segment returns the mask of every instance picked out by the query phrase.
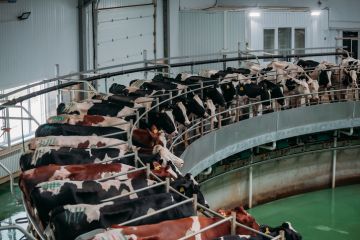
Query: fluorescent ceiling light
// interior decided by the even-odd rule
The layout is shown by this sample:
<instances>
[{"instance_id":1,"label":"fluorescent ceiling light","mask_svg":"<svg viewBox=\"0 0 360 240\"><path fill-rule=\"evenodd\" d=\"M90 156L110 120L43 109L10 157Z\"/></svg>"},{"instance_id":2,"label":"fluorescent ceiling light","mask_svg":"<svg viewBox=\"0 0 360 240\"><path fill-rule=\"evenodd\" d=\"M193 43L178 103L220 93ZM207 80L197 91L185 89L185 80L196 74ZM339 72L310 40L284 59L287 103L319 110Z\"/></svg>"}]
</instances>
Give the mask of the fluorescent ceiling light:
<instances>
[{"instance_id":1,"label":"fluorescent ceiling light","mask_svg":"<svg viewBox=\"0 0 360 240\"><path fill-rule=\"evenodd\" d=\"M251 17L259 17L260 16L260 12L250 12L249 15Z\"/></svg>"},{"instance_id":2,"label":"fluorescent ceiling light","mask_svg":"<svg viewBox=\"0 0 360 240\"><path fill-rule=\"evenodd\" d=\"M320 11L311 11L311 16L318 16L322 13Z\"/></svg>"}]
</instances>

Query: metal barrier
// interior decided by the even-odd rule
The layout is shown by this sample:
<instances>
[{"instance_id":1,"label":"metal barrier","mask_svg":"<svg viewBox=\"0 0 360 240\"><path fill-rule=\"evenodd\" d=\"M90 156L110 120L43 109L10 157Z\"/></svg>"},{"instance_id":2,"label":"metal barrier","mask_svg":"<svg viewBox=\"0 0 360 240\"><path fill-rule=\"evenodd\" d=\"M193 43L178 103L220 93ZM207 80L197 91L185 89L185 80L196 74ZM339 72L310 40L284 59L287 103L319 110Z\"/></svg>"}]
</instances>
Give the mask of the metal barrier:
<instances>
[{"instance_id":1,"label":"metal barrier","mask_svg":"<svg viewBox=\"0 0 360 240\"><path fill-rule=\"evenodd\" d=\"M320 94L318 95L327 94L329 95L338 93L341 94L347 94L350 92L355 94L355 93L360 91L360 88L354 88L350 89L332 90L323 91L315 93L303 94L294 95L277 98L269 100L260 101L224 110L215 114L204 119L200 119L199 122L195 123L189 128L174 139L170 147L171 151L178 145L184 142L179 142L185 134L187 134L196 129L205 126L204 122L209 121L215 117L220 117L220 121L225 119L221 119L221 115L223 115L227 113L236 112L237 116L248 116L248 113L242 115L238 112L245 109L249 109L249 113L259 105L264 103L268 103L269 101L274 102L282 99L286 100L303 98L304 97L306 98L314 94ZM329 103L329 99L323 102L320 100L317 104ZM193 136L193 138L198 138L204 135L202 133L197 135ZM303 107L308 105L311 106L310 103L304 105L300 104L299 106L292 106L295 107ZM336 100L338 101L333 100L330 102L337 102L337 101L341 102L345 101L342 99ZM278 111L285 111L283 110L272 109ZM221 124L219 124L219 128L221 128ZM214 129L206 133L214 131ZM200 132L204 132L202 129Z\"/></svg>"},{"instance_id":2,"label":"metal barrier","mask_svg":"<svg viewBox=\"0 0 360 240\"><path fill-rule=\"evenodd\" d=\"M14 104L23 101L32 97L65 87L85 82L122 74L154 69L161 69L165 67L176 67L197 65L215 62L222 62L252 59L266 59L271 58L284 57L283 55L273 56L255 56L244 58L240 57L202 61L195 61L184 63L171 64L164 66L159 66L125 70L117 72L104 74L87 78L81 81L74 81L70 80L69 82L44 90L13 100L7 103ZM197 203L196 197L188 198L174 189L166 183L165 183L168 189L184 197L186 200L165 208L146 216L144 216L124 222L123 224L128 224L146 217L151 216L188 202L194 202L195 209L199 207L212 214L222 218L223 216ZM189 93L205 89L212 86L201 87L193 90L190 90L177 96L173 96L169 94L170 98L161 102L157 101L157 104L149 110L149 111L155 109L162 104ZM280 236L274 238L236 222L233 217L222 219L220 224L232 219L233 225L237 225L246 228L249 230L265 236L272 239L280 239ZM247 107L250 108L264 102L269 102L268 101L259 102L229 109L216 114L214 115L220 117L220 124L221 122L221 114L234 110L238 111ZM148 111L140 115L137 115L137 118L131 129L129 138L130 148L132 145L131 137L135 128L138 124L141 118L145 116ZM153 177L158 180L161 180L151 172L150 173L149 166L138 169L131 170L126 173L119 174L119 176L129 173L147 169L147 175ZM202 124L202 128L205 126L204 121L210 119L215 116L211 116L196 123L189 129L184 132L188 132L194 129L198 126ZM288 55L288 57L295 56L304 56L335 55L339 53L323 53L321 54ZM43 239L41 231L37 230L36 225L33 220L29 220L42 239ZM46 81L48 82L60 80L64 78L64 76ZM293 97L305 97L314 93L292 96ZM139 161L140 164L144 165L140 159L138 159L136 151L134 153L135 159ZM179 139L179 138L178 136L171 146L172 150ZM13 92L1 97L7 97L15 93ZM0 108L7 107L13 105L1 105ZM117 176L110 176L112 177L101 179L103 181ZM200 230L202 232L214 226L209 226L208 228ZM156 187L165 184L163 183L153 185ZM68 77L75 76L76 75L68 75ZM330 91L325 91L325 93L332 92ZM201 137L204 133L204 131L202 131ZM142 189L137 191L142 191L146 189ZM194 233L194 236L200 233ZM285 99L291 97L283 97ZM184 136L183 132L180 136ZM111 159L108 161L112 161L115 159ZM215 82L219 80L214 80Z\"/></svg>"}]
</instances>

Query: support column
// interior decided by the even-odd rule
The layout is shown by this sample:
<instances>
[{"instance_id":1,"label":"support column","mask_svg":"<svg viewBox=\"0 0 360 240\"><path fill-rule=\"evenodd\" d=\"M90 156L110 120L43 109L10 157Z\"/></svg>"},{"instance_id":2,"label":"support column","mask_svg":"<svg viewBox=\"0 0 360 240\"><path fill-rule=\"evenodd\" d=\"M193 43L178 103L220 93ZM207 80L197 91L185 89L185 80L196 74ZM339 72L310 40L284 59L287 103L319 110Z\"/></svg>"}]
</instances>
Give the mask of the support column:
<instances>
[{"instance_id":1,"label":"support column","mask_svg":"<svg viewBox=\"0 0 360 240\"><path fill-rule=\"evenodd\" d=\"M332 188L335 188L336 184L336 168L337 154L337 150L335 149L333 150L332 165ZM337 146L337 131L336 130L334 134L334 138L333 147L336 148Z\"/></svg>"},{"instance_id":2,"label":"support column","mask_svg":"<svg viewBox=\"0 0 360 240\"><path fill-rule=\"evenodd\" d=\"M252 181L253 179L253 169L251 165L249 168L249 191L248 202L249 208L252 208L253 189L253 185ZM251 149L250 164L250 166L253 162L253 153Z\"/></svg>"}]
</instances>

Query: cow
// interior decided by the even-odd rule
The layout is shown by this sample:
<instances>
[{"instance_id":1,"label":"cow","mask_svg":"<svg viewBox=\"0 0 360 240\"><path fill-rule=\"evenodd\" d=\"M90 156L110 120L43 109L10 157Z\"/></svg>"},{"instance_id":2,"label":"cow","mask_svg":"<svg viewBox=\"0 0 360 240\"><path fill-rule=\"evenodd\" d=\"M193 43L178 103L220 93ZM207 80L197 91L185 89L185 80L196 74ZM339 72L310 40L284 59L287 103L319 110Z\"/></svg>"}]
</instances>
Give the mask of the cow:
<instances>
[{"instance_id":1,"label":"cow","mask_svg":"<svg viewBox=\"0 0 360 240\"><path fill-rule=\"evenodd\" d=\"M127 87L123 85L115 83L114 83L110 86L109 91L110 93L118 95L132 96L143 97L149 97L156 93L156 91L150 90L142 90L137 87L133 87L131 86Z\"/></svg>"},{"instance_id":2,"label":"cow","mask_svg":"<svg viewBox=\"0 0 360 240\"><path fill-rule=\"evenodd\" d=\"M26 199L30 199L30 194L36 185L43 182L57 180L71 180L75 181L96 180L110 178L121 173L126 173L119 176L115 176L115 179L124 180L141 177L145 176L146 172L145 170L141 170L130 173L125 172L136 169L132 166L118 163L111 163L109 164L82 164L61 166L57 165L53 165L43 166L22 172L19 179L19 185ZM159 178L164 179L168 177L175 179L179 176L172 170L170 165L164 166L154 160L150 165L152 173Z\"/></svg>"},{"instance_id":3,"label":"cow","mask_svg":"<svg viewBox=\"0 0 360 240\"><path fill-rule=\"evenodd\" d=\"M85 102L72 102L66 105L62 103L58 106L57 115L66 114L95 115L115 117L125 117L126 120L134 119L136 112L136 108L141 108L142 106L136 103L131 101L127 102L122 98L129 98L126 96L112 95L114 96L107 96L107 101L103 100L100 102L93 102L89 101ZM172 118L172 113L167 111L166 112L156 113L161 115L161 122L155 121L157 123L155 125L160 129L164 129L169 134L176 134L176 130ZM146 109L149 110L153 101L148 100L148 101L143 100L147 103ZM126 130L126 125L121 128ZM140 114L143 112L139 110ZM134 115L131 117L128 115ZM122 120L117 120L120 122ZM121 102L124 101L125 103Z\"/></svg>"},{"instance_id":4,"label":"cow","mask_svg":"<svg viewBox=\"0 0 360 240\"><path fill-rule=\"evenodd\" d=\"M94 180L112 176L119 173L124 172L136 169L132 166L118 163L111 163L109 164L85 164L62 166L57 165L53 165L43 166L25 171L20 174L19 181L19 185L24 194L27 199L30 199L30 193L36 185L42 182L50 181L55 180L63 180L67 179L72 180ZM138 176L144 174L144 172L137 172L131 173L118 177L120 180L124 180Z\"/></svg>"},{"instance_id":5,"label":"cow","mask_svg":"<svg viewBox=\"0 0 360 240\"><path fill-rule=\"evenodd\" d=\"M58 136L90 136L88 135L104 136L106 135L112 138L120 140L127 140L126 132L122 131L119 131L119 129L114 127L104 127L82 126L77 126L66 124L44 124L39 126L35 132L35 137ZM132 138L133 144L140 147L144 147L151 148L156 145L160 144L161 145L166 146L166 140L165 135L163 131L159 131L154 125L149 129L145 129L135 128L133 132Z\"/></svg>"},{"instance_id":6,"label":"cow","mask_svg":"<svg viewBox=\"0 0 360 240\"><path fill-rule=\"evenodd\" d=\"M130 192L156 184L158 182L147 179L144 177L140 177L122 181L114 179L103 181L90 180L82 181L57 180L40 183L31 191L31 199L33 204L36 208L40 219L45 227L49 220L49 215L50 211L62 205L75 204L98 204L103 200L116 196L122 199L132 199L149 195L165 192L165 187L164 185L152 188L125 196L122 195Z\"/></svg>"},{"instance_id":7,"label":"cow","mask_svg":"<svg viewBox=\"0 0 360 240\"><path fill-rule=\"evenodd\" d=\"M158 182L142 177L120 181L116 179L114 180L98 181L94 180L80 181L58 180L51 181L40 183L31 191L31 199L34 205L37 209L38 214L44 225L48 223L50 210L63 205L84 203L85 204L98 204L109 199L133 199L161 193L166 191L165 185L162 185L147 189L129 195L127 193L151 186ZM193 182L191 178L188 174L184 177L180 177L170 182L170 186L174 188L181 193L188 197L193 197L193 194L197 194L199 203L208 206L200 190L199 186Z\"/></svg>"},{"instance_id":8,"label":"cow","mask_svg":"<svg viewBox=\"0 0 360 240\"><path fill-rule=\"evenodd\" d=\"M90 126L109 127L116 127L126 131L126 130L130 128L130 123L123 119L115 117L109 117L97 115L80 115L60 114L62 115L52 116L47 119L47 123L55 123L64 124L64 123L72 125Z\"/></svg>"},{"instance_id":9,"label":"cow","mask_svg":"<svg viewBox=\"0 0 360 240\"><path fill-rule=\"evenodd\" d=\"M115 147L109 148L94 148L90 149L78 148L64 147L52 146L40 147L33 151L27 152L21 155L20 160L20 166L22 171L29 170L29 169L52 164L63 165L84 164L105 162L109 161L121 163L131 165L132 161L126 158L122 159L122 158L128 151L128 144L123 144L116 148Z\"/></svg>"},{"instance_id":10,"label":"cow","mask_svg":"<svg viewBox=\"0 0 360 240\"><path fill-rule=\"evenodd\" d=\"M120 104L119 103L105 102L101 100L89 100L82 102L71 102L67 104L61 103L57 106L57 115L66 114L89 115L97 115L115 117L125 117L130 115L134 115L136 113L136 109L142 108L142 105L133 102Z\"/></svg>"},{"instance_id":11,"label":"cow","mask_svg":"<svg viewBox=\"0 0 360 240\"><path fill-rule=\"evenodd\" d=\"M64 147L79 148L94 148L119 146L127 143L124 141L112 138L108 138L97 136L47 136L45 137L37 137L30 140L28 146L28 150L34 150L39 147L54 146Z\"/></svg>"},{"instance_id":12,"label":"cow","mask_svg":"<svg viewBox=\"0 0 360 240\"><path fill-rule=\"evenodd\" d=\"M276 101L280 106L284 106L285 104L284 94L284 90L283 86L273 83L270 81L266 80L262 80L262 81L258 83L260 87L264 88L265 90L269 90L271 95L271 98L277 98Z\"/></svg>"},{"instance_id":13,"label":"cow","mask_svg":"<svg viewBox=\"0 0 360 240\"><path fill-rule=\"evenodd\" d=\"M153 212L177 203L183 200L176 195L169 193L162 193L129 200L115 200L94 205L85 204L67 205L58 207L51 212L50 220L49 224L54 233L55 239L60 240L64 239L65 240L73 239L82 234L98 228L106 228L112 225L121 223ZM156 214L143 219L132 222L131 225L135 226L147 224L152 224L163 221L193 216L195 214L192 202L189 202L165 211L160 214Z\"/></svg>"},{"instance_id":14,"label":"cow","mask_svg":"<svg viewBox=\"0 0 360 240\"><path fill-rule=\"evenodd\" d=\"M87 126L79 126L67 124L53 123L47 123L39 126L35 132L35 137L58 136L89 136L93 135L97 136L112 135L108 137L126 141L127 139L126 135L126 131L121 130L115 127L109 127Z\"/></svg>"},{"instance_id":15,"label":"cow","mask_svg":"<svg viewBox=\"0 0 360 240\"><path fill-rule=\"evenodd\" d=\"M256 99L257 102L259 97L260 97L260 101L262 101L261 107L260 109L260 104L257 109L253 109L253 112L254 110L256 115L258 113L256 112L261 112L263 108L268 109L272 106L270 101L271 97L271 91L253 82L249 79L245 80L247 81L244 81L237 86L237 90L243 104L249 104L251 100ZM247 109L241 109L245 112L242 113L244 114Z\"/></svg>"},{"instance_id":16,"label":"cow","mask_svg":"<svg viewBox=\"0 0 360 240\"><path fill-rule=\"evenodd\" d=\"M25 153L20 157L20 166L23 171L36 167L52 164L63 165L84 164L104 162L115 162L130 165L135 165L133 156L125 157L124 156L129 150L127 144L123 144L116 148L115 147L109 148L96 148L90 149L49 146L37 148L36 150ZM139 149L143 152L150 150L153 157L149 160L151 162L156 159L155 155L159 155L159 159L163 159L166 163L171 162L176 166L180 168L184 165L184 161L173 154L166 148L160 145L155 145L153 148L146 150Z\"/></svg>"},{"instance_id":17,"label":"cow","mask_svg":"<svg viewBox=\"0 0 360 240\"><path fill-rule=\"evenodd\" d=\"M285 234L285 239L288 240L301 240L302 238L301 234L300 234L293 228L289 222L285 222L281 225L277 227L272 227L265 225L261 225L260 227L260 231L267 234L268 235L274 237L278 236L280 234L280 230L283 230ZM214 239L215 240L268 240L269 238L259 234L255 235L257 236L243 235L229 235Z\"/></svg>"},{"instance_id":18,"label":"cow","mask_svg":"<svg viewBox=\"0 0 360 240\"><path fill-rule=\"evenodd\" d=\"M148 239L167 240L178 239L194 233L221 220L221 218L211 218L195 216L174 220L164 221L156 224L137 226L128 226L114 225L110 227L114 228L87 239L97 240L109 240L132 239ZM230 222L225 222L206 231L196 236L196 240L209 240L229 234L231 230L231 226ZM236 216L236 220L246 226L254 228L258 231L258 225L254 219L249 215L245 215L243 211L239 208L235 208ZM236 234L247 234L249 231L241 227L236 227Z\"/></svg>"},{"instance_id":19,"label":"cow","mask_svg":"<svg viewBox=\"0 0 360 240\"><path fill-rule=\"evenodd\" d=\"M352 70L343 69L344 75L343 73L342 83L345 87L347 90L345 98L348 100L354 100L352 99L358 100L359 98L359 93L357 89L358 87L358 79L357 75L356 70L350 69Z\"/></svg>"}]
</instances>

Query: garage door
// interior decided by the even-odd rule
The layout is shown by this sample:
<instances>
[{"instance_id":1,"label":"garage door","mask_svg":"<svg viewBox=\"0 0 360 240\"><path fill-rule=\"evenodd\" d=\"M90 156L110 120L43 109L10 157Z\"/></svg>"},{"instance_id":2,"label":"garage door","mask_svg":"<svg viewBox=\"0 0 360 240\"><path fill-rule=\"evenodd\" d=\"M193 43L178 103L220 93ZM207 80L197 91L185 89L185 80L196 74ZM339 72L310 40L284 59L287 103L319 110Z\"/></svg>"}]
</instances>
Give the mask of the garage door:
<instances>
[{"instance_id":1,"label":"garage door","mask_svg":"<svg viewBox=\"0 0 360 240\"><path fill-rule=\"evenodd\" d=\"M154 59L154 4L148 0L114 1L104 0L99 2L97 13L98 13L97 40L97 67L103 67L131 62L144 60L143 51L146 50L148 59ZM108 79L107 88L115 81L126 85L130 80L139 78L144 79L144 73L137 73ZM104 91L106 86L104 82L99 82L99 90ZM141 67L141 64L136 67ZM121 70L122 68L116 69Z\"/></svg>"}]
</instances>

